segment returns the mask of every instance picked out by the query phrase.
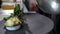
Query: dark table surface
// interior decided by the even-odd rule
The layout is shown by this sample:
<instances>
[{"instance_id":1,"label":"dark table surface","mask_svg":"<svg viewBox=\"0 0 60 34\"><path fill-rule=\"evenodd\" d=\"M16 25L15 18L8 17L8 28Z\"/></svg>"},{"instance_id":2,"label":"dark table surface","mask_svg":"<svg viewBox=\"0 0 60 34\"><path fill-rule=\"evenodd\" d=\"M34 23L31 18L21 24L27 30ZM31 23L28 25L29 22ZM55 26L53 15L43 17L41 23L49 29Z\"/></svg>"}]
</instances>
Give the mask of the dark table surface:
<instances>
[{"instance_id":1,"label":"dark table surface","mask_svg":"<svg viewBox=\"0 0 60 34\"><path fill-rule=\"evenodd\" d=\"M60 0L37 0L38 4L39 4L39 8L44 12L49 14L53 14L52 15L51 17L54 22L55 28L54 26L54 30L53 33L55 31L56 34L59 34L60 32Z\"/></svg>"},{"instance_id":2,"label":"dark table surface","mask_svg":"<svg viewBox=\"0 0 60 34\"><path fill-rule=\"evenodd\" d=\"M4 21L2 21L4 20L0 21L0 34L45 34L49 32L53 29L54 25L53 21L47 17L44 16L36 13L32 14L24 14L24 15L26 19L25 23L21 24L25 27L22 27L22 29L15 31L9 31L5 29L4 28Z\"/></svg>"}]
</instances>

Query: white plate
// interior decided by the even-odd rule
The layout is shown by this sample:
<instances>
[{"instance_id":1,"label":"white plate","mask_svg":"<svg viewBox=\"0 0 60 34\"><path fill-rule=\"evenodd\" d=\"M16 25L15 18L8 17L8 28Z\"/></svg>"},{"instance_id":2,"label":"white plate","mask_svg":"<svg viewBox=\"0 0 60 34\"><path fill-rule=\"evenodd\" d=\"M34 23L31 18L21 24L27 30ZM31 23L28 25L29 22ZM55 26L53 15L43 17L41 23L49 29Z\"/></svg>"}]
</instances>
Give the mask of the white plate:
<instances>
[{"instance_id":1,"label":"white plate","mask_svg":"<svg viewBox=\"0 0 60 34\"><path fill-rule=\"evenodd\" d=\"M0 21L3 20L4 17L8 17L8 15L0 15Z\"/></svg>"},{"instance_id":2,"label":"white plate","mask_svg":"<svg viewBox=\"0 0 60 34\"><path fill-rule=\"evenodd\" d=\"M15 12L12 10L6 10L0 9L0 21L3 20L4 17L8 17L10 14L11 13Z\"/></svg>"},{"instance_id":3,"label":"white plate","mask_svg":"<svg viewBox=\"0 0 60 34\"><path fill-rule=\"evenodd\" d=\"M16 25L18 26L6 27L7 30L17 30L22 26L20 25Z\"/></svg>"}]
</instances>

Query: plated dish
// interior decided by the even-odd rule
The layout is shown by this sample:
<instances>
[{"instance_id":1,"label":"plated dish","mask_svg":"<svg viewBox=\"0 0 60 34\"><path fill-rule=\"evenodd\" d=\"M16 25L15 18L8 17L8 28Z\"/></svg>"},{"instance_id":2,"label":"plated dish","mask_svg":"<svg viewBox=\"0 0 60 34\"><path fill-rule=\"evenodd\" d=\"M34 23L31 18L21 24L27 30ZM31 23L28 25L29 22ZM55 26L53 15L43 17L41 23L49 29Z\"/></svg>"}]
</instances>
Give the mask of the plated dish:
<instances>
[{"instance_id":1,"label":"plated dish","mask_svg":"<svg viewBox=\"0 0 60 34\"><path fill-rule=\"evenodd\" d=\"M14 9L14 13L11 13L11 15L7 17L4 17L6 29L9 30L16 30L20 28L22 26L20 24L24 21L23 17L23 13L21 9L20 11L20 5L18 4L17 3Z\"/></svg>"}]
</instances>

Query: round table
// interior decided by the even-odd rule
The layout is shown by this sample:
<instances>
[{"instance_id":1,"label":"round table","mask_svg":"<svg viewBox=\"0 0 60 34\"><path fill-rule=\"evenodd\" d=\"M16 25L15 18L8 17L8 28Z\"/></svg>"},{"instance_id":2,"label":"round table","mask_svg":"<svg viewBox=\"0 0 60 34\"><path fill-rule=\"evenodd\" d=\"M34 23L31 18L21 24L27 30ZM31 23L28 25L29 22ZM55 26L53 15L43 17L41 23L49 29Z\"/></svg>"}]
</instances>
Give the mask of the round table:
<instances>
[{"instance_id":1,"label":"round table","mask_svg":"<svg viewBox=\"0 0 60 34\"><path fill-rule=\"evenodd\" d=\"M60 0L36 0L39 8L40 9L45 13L53 15L51 17L54 22L54 27L53 32L57 34L60 34Z\"/></svg>"},{"instance_id":2,"label":"round table","mask_svg":"<svg viewBox=\"0 0 60 34\"><path fill-rule=\"evenodd\" d=\"M33 13L29 14L24 14L25 19L26 17L25 23L21 24L24 25L23 29L22 29L15 31L9 31L4 29L4 21L2 21L4 20L0 21L0 34L45 34L49 32L53 29L54 25L53 21L47 17L44 16L36 13L31 14Z\"/></svg>"}]
</instances>

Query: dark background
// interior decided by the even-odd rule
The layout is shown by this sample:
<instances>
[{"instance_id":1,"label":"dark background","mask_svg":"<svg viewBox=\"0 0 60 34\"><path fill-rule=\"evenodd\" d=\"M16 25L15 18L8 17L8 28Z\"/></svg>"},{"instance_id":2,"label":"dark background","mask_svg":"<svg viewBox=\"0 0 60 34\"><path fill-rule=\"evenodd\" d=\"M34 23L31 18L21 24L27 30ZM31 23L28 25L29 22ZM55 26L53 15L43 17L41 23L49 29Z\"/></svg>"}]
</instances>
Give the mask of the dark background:
<instances>
[{"instance_id":1,"label":"dark background","mask_svg":"<svg viewBox=\"0 0 60 34\"><path fill-rule=\"evenodd\" d=\"M0 0L0 7L1 9L2 0Z\"/></svg>"}]
</instances>

